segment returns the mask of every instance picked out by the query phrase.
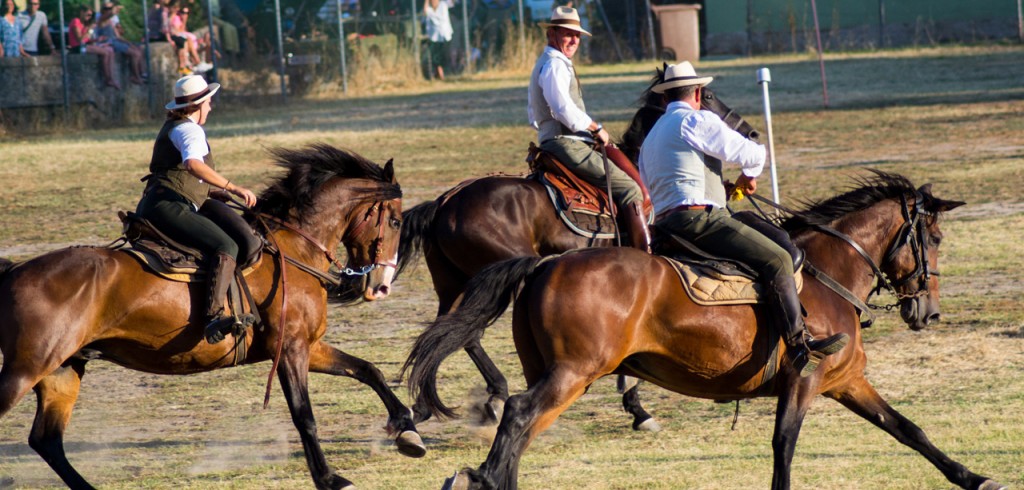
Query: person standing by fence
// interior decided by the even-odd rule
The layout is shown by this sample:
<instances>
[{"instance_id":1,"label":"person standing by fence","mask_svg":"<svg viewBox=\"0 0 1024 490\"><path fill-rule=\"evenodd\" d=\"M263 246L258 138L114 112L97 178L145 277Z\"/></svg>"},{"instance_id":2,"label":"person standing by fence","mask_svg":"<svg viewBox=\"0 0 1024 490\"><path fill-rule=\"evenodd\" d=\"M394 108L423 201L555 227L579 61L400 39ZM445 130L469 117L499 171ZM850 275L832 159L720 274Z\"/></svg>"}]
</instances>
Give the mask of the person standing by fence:
<instances>
[{"instance_id":1,"label":"person standing by fence","mask_svg":"<svg viewBox=\"0 0 1024 490\"><path fill-rule=\"evenodd\" d=\"M454 6L454 0L425 0L423 9L425 18L426 35L429 42L428 54L433 70L431 77L436 75L441 81L445 79L444 68L447 64L448 57L448 43L452 40L453 28L450 20L449 9Z\"/></svg>"},{"instance_id":2,"label":"person standing by fence","mask_svg":"<svg viewBox=\"0 0 1024 490\"><path fill-rule=\"evenodd\" d=\"M24 49L22 41L22 32L17 17L16 7L13 0L4 0L3 14L0 20L0 56L5 57L13 57L28 56Z\"/></svg>"},{"instance_id":3,"label":"person standing by fence","mask_svg":"<svg viewBox=\"0 0 1024 490\"><path fill-rule=\"evenodd\" d=\"M18 23L22 32L23 46L26 53L32 56L37 56L40 54L39 47L39 42L41 38L46 44L50 54L55 55L59 54L55 46L48 29L48 22L46 14L39 10L40 3L39 0L29 0L27 9L18 15Z\"/></svg>"}]
</instances>

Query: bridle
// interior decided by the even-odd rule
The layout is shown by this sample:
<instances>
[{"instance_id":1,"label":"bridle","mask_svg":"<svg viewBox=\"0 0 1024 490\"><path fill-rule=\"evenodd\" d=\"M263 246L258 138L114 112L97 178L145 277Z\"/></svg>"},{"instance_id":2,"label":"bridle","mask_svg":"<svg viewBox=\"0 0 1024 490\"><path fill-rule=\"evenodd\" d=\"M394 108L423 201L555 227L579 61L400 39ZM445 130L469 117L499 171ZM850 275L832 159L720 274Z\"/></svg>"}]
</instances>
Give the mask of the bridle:
<instances>
[{"instance_id":1,"label":"bridle","mask_svg":"<svg viewBox=\"0 0 1024 490\"><path fill-rule=\"evenodd\" d=\"M813 224L811 228L839 239L847 244L870 266L872 273L877 279L877 283L868 295L869 298L884 288L891 292L896 299L896 303L885 305L870 305L856 297L853 293L810 263L805 261L804 270L851 303L863 314L868 314L868 319L861 323L863 328L869 327L874 320L868 309L880 309L891 310L899 306L901 301L928 295L930 276L939 276L939 272L931 270L928 260L927 226L922 216L928 217L936 215L923 207L924 197L920 191L915 191L913 207L908 202L906 194L900 195L901 213L904 219L896 238L883 255L881 264L876 264L869 254L851 237L827 225ZM882 271L880 266L893 262L901 250L907 245L911 246L915 261L915 269L902 278L892 280ZM750 198L765 203L792 215L799 214L754 193ZM917 290L911 293L900 293L899 288L916 279L920 282ZM764 214L755 203L755 207Z\"/></svg>"}]
</instances>

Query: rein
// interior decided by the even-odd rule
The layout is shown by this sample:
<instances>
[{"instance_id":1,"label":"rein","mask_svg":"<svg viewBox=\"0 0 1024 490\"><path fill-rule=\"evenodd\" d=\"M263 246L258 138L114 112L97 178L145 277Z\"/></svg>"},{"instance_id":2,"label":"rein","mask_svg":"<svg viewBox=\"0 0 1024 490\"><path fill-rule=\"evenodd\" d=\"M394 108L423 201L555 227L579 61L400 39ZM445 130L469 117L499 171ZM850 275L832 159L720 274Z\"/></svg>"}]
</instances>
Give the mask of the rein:
<instances>
[{"instance_id":1,"label":"rein","mask_svg":"<svg viewBox=\"0 0 1024 490\"><path fill-rule=\"evenodd\" d=\"M813 229L844 241L871 267L873 276L877 277L877 284L869 293L868 297L880 291L884 288L891 292L896 299L896 303L882 306L870 305L856 297L853 293L819 269L807 262L804 267L807 272L856 307L859 312L868 316L867 320L861 322L862 328L868 328L874 321L874 317L868 309L880 309L891 310L899 306L899 300L914 298L928 294L928 281L931 275L938 275L938 271L931 271L928 266L926 231L924 223L919 217L934 215L923 208L923 196L918 190L915 194L915 202L912 210L905 195L901 195L901 210L904 220L897 237L883 256L883 264L893 261L901 248L906 245L911 245L915 259L915 271L900 279L891 281L861 246L851 237L826 225L812 225ZM761 214L766 214L754 202L759 201L794 216L798 213L761 196L751 194L752 202ZM911 294L901 294L895 289L916 278L921 278L923 286Z\"/></svg>"}]
</instances>

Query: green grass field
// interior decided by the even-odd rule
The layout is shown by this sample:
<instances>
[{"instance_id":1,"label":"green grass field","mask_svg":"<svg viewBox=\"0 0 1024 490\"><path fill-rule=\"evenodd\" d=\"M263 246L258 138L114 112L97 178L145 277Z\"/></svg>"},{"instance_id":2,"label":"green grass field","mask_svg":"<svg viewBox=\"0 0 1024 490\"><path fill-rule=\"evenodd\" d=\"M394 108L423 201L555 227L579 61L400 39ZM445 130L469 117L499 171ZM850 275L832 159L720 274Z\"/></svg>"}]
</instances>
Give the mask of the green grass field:
<instances>
[{"instance_id":1,"label":"green grass field","mask_svg":"<svg viewBox=\"0 0 1024 490\"><path fill-rule=\"evenodd\" d=\"M864 334L868 377L891 404L916 423L950 457L1015 489L1024 486L1024 283L1020 260L1024 238L1024 82L1024 47L990 45L828 55L829 109L823 109L817 61L808 54L704 61L697 70L717 77L711 86L722 99L762 130L761 91L754 81L756 68L772 68L772 102L781 198L787 204L834 195L871 169L902 173L918 184L933 182L936 196L969 202L946 217L941 255L943 314L941 324L922 332L911 332L890 312ZM268 364L184 377L163 377L132 372L107 363L90 363L66 441L69 459L95 486L111 489L162 488L307 488L311 486L302 451L277 384L268 410L261 409ZM524 173L526 147L535 136L525 122L526 74L503 73L356 98L294 101L287 107L244 106L227 98L216 107L207 129L219 168L234 181L260 190L276 172L264 149L320 142L346 147L381 163L393 157L408 207L436 196L465 178L499 172ZM520 488L653 489L746 489L770 486L774 398L742 402L738 427L730 431L734 406L684 397L645 384L641 400L664 427L661 433L633 433L610 379L599 382L527 450L520 468ZM0 140L0 256L21 259L72 244L106 244L120 235L116 211L135 208L159 121L138 127ZM327 460L362 489L433 489L457 469L482 463L494 428L476 427L466 409L480 396L482 381L466 356L459 354L444 364L440 385L446 401L463 407L464 419L425 422L419 428L430 450L425 458L413 461L398 454L383 432L387 412L370 389L351 379L311 375L311 393ZM793 465L793 488L866 489L944 489L952 486L923 458L837 404L818 399L804 422ZM394 378L423 322L431 319L437 306L425 265L401 279L387 301L330 310L328 341L347 352L374 362L389 377ZM579 67L589 110L615 134L622 132L654 67L654 62ZM60 488L62 483L26 443L36 404L31 394L0 421L0 482L19 488ZM483 344L508 377L513 392L524 388L506 317L489 330ZM395 380L400 398L409 398ZM771 194L765 179L760 192Z\"/></svg>"}]
</instances>

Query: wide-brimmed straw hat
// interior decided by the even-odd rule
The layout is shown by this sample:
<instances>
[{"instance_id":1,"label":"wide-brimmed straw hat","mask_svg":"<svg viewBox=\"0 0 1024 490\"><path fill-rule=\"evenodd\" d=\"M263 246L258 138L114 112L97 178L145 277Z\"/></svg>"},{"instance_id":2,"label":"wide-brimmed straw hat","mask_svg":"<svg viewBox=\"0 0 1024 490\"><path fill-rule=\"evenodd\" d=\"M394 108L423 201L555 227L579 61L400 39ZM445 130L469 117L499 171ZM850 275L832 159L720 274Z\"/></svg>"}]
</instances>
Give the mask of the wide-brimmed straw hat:
<instances>
[{"instance_id":1,"label":"wide-brimmed straw hat","mask_svg":"<svg viewBox=\"0 0 1024 490\"><path fill-rule=\"evenodd\" d=\"M551 18L549 22L539 22L541 28L560 27L576 31L588 36L592 36L592 34L582 28L579 15L576 9L569 7L560 7L553 10Z\"/></svg>"},{"instance_id":2,"label":"wide-brimmed straw hat","mask_svg":"<svg viewBox=\"0 0 1024 490\"><path fill-rule=\"evenodd\" d=\"M663 93L668 89L694 85L703 86L711 83L714 77L701 77L697 76L693 67L688 61L684 61L678 64L665 66L663 82L656 85L651 89L655 93Z\"/></svg>"},{"instance_id":3,"label":"wide-brimmed straw hat","mask_svg":"<svg viewBox=\"0 0 1024 490\"><path fill-rule=\"evenodd\" d=\"M188 75L177 80L174 87L174 99L164 107L168 110L180 109L193 105L197 105L210 98L218 91L221 86L219 83L208 84L202 76L196 75Z\"/></svg>"}]
</instances>

